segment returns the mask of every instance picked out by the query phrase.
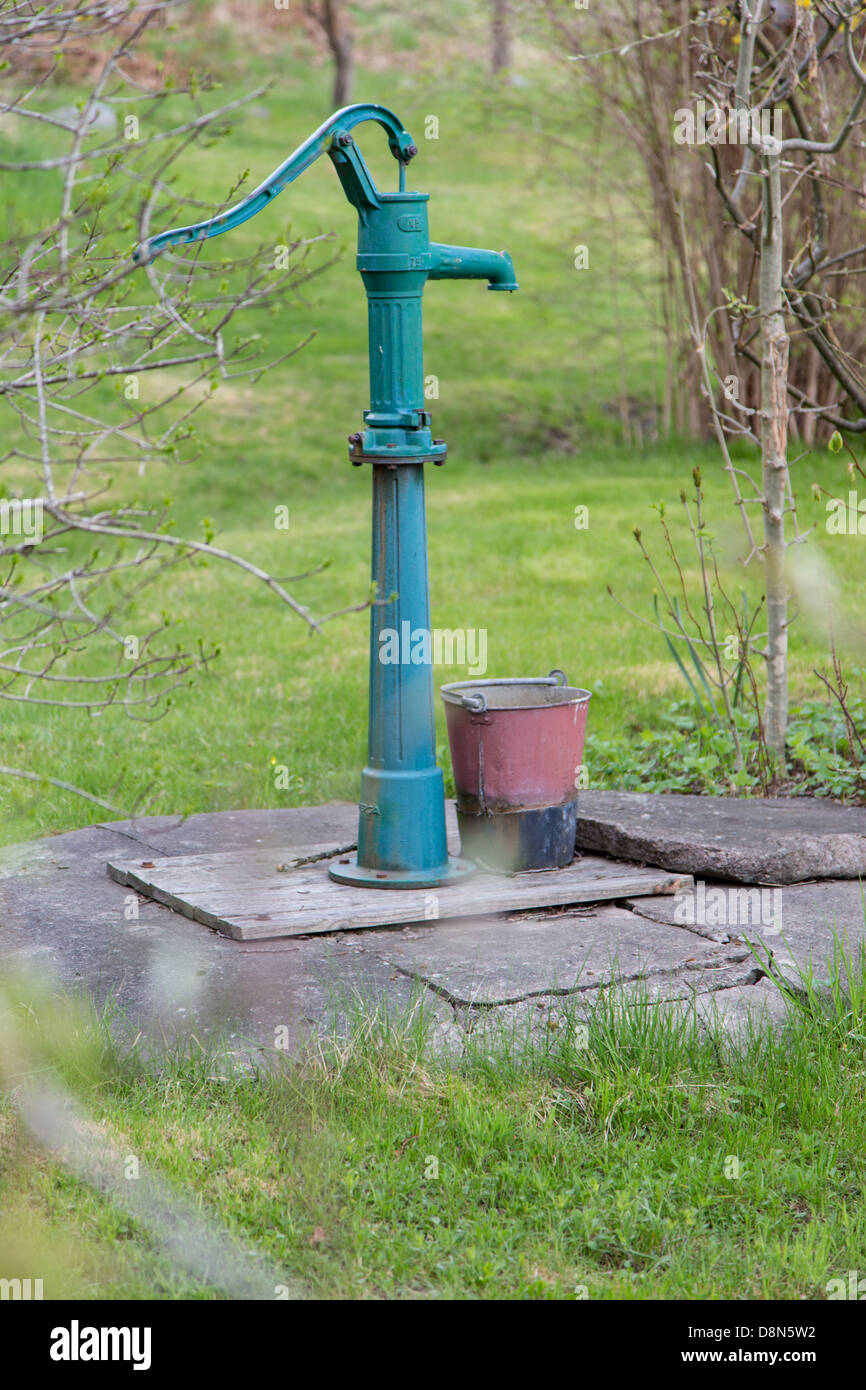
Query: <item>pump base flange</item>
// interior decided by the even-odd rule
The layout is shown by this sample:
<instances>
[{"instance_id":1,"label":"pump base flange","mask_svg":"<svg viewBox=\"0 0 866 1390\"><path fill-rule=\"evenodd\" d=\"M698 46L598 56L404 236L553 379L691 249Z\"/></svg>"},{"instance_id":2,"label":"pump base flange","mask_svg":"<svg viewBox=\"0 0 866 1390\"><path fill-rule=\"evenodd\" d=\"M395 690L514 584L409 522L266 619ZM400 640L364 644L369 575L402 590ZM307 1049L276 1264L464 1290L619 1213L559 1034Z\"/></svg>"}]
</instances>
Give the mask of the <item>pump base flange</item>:
<instances>
[{"instance_id":1,"label":"pump base flange","mask_svg":"<svg viewBox=\"0 0 866 1390\"><path fill-rule=\"evenodd\" d=\"M393 468L404 466L431 463L441 466L446 461L447 451L444 441L434 441L435 448L415 453L392 453L385 450L377 451L365 450L360 444L349 449L349 461L356 467L366 463Z\"/></svg>"},{"instance_id":2,"label":"pump base flange","mask_svg":"<svg viewBox=\"0 0 866 1390\"><path fill-rule=\"evenodd\" d=\"M363 886L381 889L431 888L448 885L461 880L477 871L477 866L464 859L450 856L446 864L432 869L385 870L359 865L356 854L349 859L340 859L329 866L329 876L337 882L352 886Z\"/></svg>"}]
</instances>

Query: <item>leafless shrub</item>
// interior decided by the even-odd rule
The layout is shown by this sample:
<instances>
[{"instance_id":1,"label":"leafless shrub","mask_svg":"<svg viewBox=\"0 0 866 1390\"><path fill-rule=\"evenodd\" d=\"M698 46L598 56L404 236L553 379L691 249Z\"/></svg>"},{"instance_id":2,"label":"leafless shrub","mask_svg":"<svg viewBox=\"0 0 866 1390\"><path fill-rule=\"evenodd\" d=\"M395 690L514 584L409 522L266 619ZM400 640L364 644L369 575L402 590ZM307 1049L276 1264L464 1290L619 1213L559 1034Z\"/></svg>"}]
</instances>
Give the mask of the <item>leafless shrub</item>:
<instances>
[{"instance_id":1,"label":"leafless shrub","mask_svg":"<svg viewBox=\"0 0 866 1390\"><path fill-rule=\"evenodd\" d=\"M206 524L200 538L175 535L169 513L148 484L148 465L158 460L179 466L196 456L195 415L221 382L258 379L277 364L256 337L241 334L247 309L282 304L319 269L309 258L312 242L294 241L275 262L274 248L226 262L206 259L199 245L190 257L164 256L158 265L135 266L131 249L152 230L201 217L202 204L180 199L170 185L173 163L184 150L224 137L238 108L262 93L219 105L210 104L210 85L193 74L153 87L154 55L141 45L146 30L175 8L174 0L132 7L109 0L72 0L48 7L22 0L0 13L0 57L11 60L0 87L0 121L8 135L0 164L5 192L0 235L0 401L4 415L0 481L0 701L91 712L119 704L133 719L159 718L168 693L213 659L214 649L181 650L171 638L170 620L157 619L131 643L121 615L159 575L214 559L252 575L313 630L323 621L289 591L293 582L217 545ZM86 98L74 107L57 109L57 79L69 83L77 65L90 76ZM3 775L34 776L25 769L3 768ZM180 97L189 111L179 117Z\"/></svg>"}]
</instances>

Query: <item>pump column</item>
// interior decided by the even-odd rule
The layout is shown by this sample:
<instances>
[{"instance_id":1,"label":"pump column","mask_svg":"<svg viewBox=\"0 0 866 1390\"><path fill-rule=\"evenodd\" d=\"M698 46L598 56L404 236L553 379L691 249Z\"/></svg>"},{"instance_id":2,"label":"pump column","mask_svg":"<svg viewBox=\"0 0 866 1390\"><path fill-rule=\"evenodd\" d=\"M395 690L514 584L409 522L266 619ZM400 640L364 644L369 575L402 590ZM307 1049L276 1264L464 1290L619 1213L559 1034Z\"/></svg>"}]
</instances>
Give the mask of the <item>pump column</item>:
<instances>
[{"instance_id":1,"label":"pump column","mask_svg":"<svg viewBox=\"0 0 866 1390\"><path fill-rule=\"evenodd\" d=\"M427 226L426 193L379 194L381 209L367 210L360 223L358 264L368 295L371 410L365 412L365 431L350 438L352 462L373 465L372 572L378 601L371 609L368 762L362 774L357 860L331 865L330 874L340 882L382 887L438 886L472 871L472 866L447 855L443 774L436 764L434 702L423 463L444 461L445 445L433 440L423 398L422 294L432 262Z\"/></svg>"}]
</instances>

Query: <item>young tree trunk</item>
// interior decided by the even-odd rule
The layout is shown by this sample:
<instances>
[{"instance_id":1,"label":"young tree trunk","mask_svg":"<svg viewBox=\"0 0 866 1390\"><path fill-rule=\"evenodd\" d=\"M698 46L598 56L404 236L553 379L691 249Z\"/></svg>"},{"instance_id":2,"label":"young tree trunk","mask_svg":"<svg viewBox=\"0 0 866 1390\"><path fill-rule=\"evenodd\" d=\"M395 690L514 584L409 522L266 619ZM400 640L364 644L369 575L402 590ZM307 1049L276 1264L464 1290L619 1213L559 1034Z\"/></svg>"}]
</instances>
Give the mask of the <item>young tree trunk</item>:
<instances>
[{"instance_id":1,"label":"young tree trunk","mask_svg":"<svg viewBox=\"0 0 866 1390\"><path fill-rule=\"evenodd\" d=\"M765 717L767 744L778 770L784 770L788 704L787 669L788 634L785 521L787 469L787 383L789 340L783 309L783 226L781 180L781 148L765 148L762 153L763 205L761 231L760 312L762 325L761 432L764 535L763 555L767 611L767 691Z\"/></svg>"},{"instance_id":2,"label":"young tree trunk","mask_svg":"<svg viewBox=\"0 0 866 1390\"><path fill-rule=\"evenodd\" d=\"M344 0L322 0L316 16L328 41L335 64L332 98L334 107L339 108L351 103L354 83L353 35L349 18Z\"/></svg>"},{"instance_id":3,"label":"young tree trunk","mask_svg":"<svg viewBox=\"0 0 866 1390\"><path fill-rule=\"evenodd\" d=\"M492 0L491 63L493 75L497 74L511 66L511 40L509 20L509 0Z\"/></svg>"}]
</instances>

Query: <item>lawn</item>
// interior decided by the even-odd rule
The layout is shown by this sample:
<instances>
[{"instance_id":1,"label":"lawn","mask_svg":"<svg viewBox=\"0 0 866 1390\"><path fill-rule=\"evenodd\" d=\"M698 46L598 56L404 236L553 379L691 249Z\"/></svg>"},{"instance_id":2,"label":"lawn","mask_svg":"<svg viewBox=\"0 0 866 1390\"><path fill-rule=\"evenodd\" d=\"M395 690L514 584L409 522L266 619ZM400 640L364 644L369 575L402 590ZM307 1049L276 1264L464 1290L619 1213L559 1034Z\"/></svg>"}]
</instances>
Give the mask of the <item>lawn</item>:
<instances>
[{"instance_id":1,"label":"lawn","mask_svg":"<svg viewBox=\"0 0 866 1390\"><path fill-rule=\"evenodd\" d=\"M269 1297L496 1299L822 1299L863 1264L866 1234L862 1116L866 1095L863 961L852 966L847 991L802 998L781 1037L757 1028L741 1045L633 996L603 998L587 1025L568 1012L531 1033L524 1022L471 1034L463 1057L447 1059L433 1047L424 1016L359 1015L352 1036L323 1040L303 1058L248 1074L227 1054L191 1052L146 1063L86 1007L7 987L2 1004L5 1087L60 1082L75 1098L103 1172L122 1191L113 1202L32 1145L7 1098L0 1112L0 1268L41 1272L47 1297L150 1299L239 1297L230 1254L204 1274L183 1266L199 1244L181 1223L194 1217L252 1260ZM169 1224L182 1252L170 1256L125 1202L125 1193L157 1176L168 1193Z\"/></svg>"},{"instance_id":2,"label":"lawn","mask_svg":"<svg viewBox=\"0 0 866 1390\"><path fill-rule=\"evenodd\" d=\"M715 449L654 438L661 346L655 321L656 269L644 221L634 214L641 190L630 154L605 131L610 165L601 181L593 145L599 134L574 102L574 138L587 144L586 160L553 159L529 116L544 98L546 77L531 68L527 84L500 107L475 71L454 61L435 79L405 34L407 70L360 71L357 97L393 105L420 141L411 176L431 193L431 235L455 243L508 246L522 287L515 296L490 295L477 283L430 284L426 294L425 371L438 377L440 397L432 402L436 433L450 441L449 461L427 477L433 626L486 629L489 675L543 674L556 665L593 691L591 735L628 740L659 726L664 705L687 692L659 634L639 620L652 617L652 582L631 531L654 535L653 503L674 507L697 462L703 466L710 522L727 584L760 599L760 571L740 566L743 545ZM338 618L314 635L257 582L218 562L179 571L145 592L124 620L127 633L148 632L166 611L182 647L219 646L220 656L193 686L180 689L158 724L134 723L118 708L100 714L3 704L3 762L70 781L124 813L158 814L355 799L365 757L368 619L364 611ZM364 600L369 586L369 475L348 465L345 442L367 404L366 313L353 253L354 216L326 159L322 160L262 215L214 245L228 257L334 229L335 242L312 249L319 262L339 256L279 317L246 314L242 331L262 333L274 356L316 333L304 351L256 383L224 383L198 416L199 442L184 463L150 463L144 481L118 474L112 496L171 499L176 532L201 538L206 520L221 545L285 576L329 562L327 571L289 587L319 615ZM285 60L275 89L258 99L216 150L189 149L177 168L176 181L194 197L218 202L247 166L251 184L277 165L326 113L326 73ZM843 462L827 454L798 460L793 470L806 524L817 522L801 587L811 598L791 630L793 698L820 693L811 670L827 656L826 596L834 593L844 655L863 656L844 636L857 611L858 573L850 561L856 537L828 537L808 487L816 479L838 492L846 486ZM89 822L95 808L57 787L7 779L0 783L0 835L7 843ZM214 36L214 58L225 81L219 99L231 98L275 74L271 60ZM382 187L392 187L393 164L376 127L360 131L361 144ZM35 215L43 189L38 174L16 191L4 214L13 223ZM617 408L623 389L643 431L644 446L622 444ZM589 744L590 785L609 784L605 755ZM101 669L110 645L81 657L78 670ZM577 243L590 247L589 269L572 266ZM423 139L428 114L439 113L438 139ZM289 508L289 530L273 526L278 506ZM118 399L103 385L95 393L110 411ZM575 529L575 508L588 507L588 528ZM466 671L440 668L437 685ZM444 764L449 760L440 710L439 737ZM274 766L290 769L275 786ZM142 391L165 387L145 378Z\"/></svg>"}]
</instances>

